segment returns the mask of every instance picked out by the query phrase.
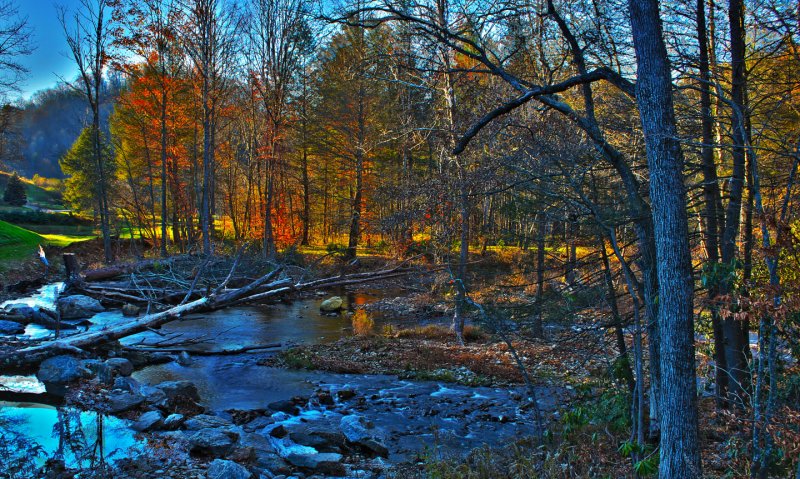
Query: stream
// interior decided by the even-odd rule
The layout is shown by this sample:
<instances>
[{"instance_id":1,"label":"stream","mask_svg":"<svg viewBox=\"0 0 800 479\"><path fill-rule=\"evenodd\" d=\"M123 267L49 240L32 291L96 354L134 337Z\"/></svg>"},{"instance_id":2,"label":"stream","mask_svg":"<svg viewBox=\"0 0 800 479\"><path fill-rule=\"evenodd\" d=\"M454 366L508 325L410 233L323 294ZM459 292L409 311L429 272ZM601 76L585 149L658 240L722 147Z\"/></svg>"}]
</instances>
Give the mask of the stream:
<instances>
[{"instance_id":1,"label":"stream","mask_svg":"<svg viewBox=\"0 0 800 479\"><path fill-rule=\"evenodd\" d=\"M262 366L256 363L272 352L261 352L232 355L190 356L190 360L146 366L131 375L137 383L155 385L167 381L189 381L196 386L206 413L231 421L234 410L260 411L261 416L238 430L243 439L257 434L259 464L274 464L273 455L289 461L299 453L316 455L318 450L292 435L277 440L271 431L279 426L291 431L310 428L337 432L347 417L367 417L389 451L389 462L414 461L431 448L441 454L459 454L484 444L496 444L532 433L532 408L526 407L522 388L469 387L430 381L405 381L393 376L350 375ZM22 445L35 445L38 466L48 457L57 457L73 468L87 467L102 459L110 462L123 457L134 458L146 450L147 439L131 430L133 421L38 401L45 389L35 376L0 376L0 416L0 451L26 450ZM330 294L265 306L236 307L201 315L191 315L163 326L159 332L146 332L123 339L123 345L131 346L170 341L190 341L189 351L213 351L274 343L307 344L331 342L354 333L350 312L356 307L393 294L383 291L356 295L339 292L344 300L344 313L331 316L320 313L319 304ZM52 309L63 284L52 284L27 297L5 303ZM101 329L128 319L118 311L108 310L94 315L84 329ZM46 328L29 326L17 339L33 341L54 334ZM274 404L306 397L298 406L296 416L274 411ZM558 393L551 391L542 395L539 404L548 411L557 408ZM387 321L375 315L375 328L381 328ZM319 395L336 398L324 405ZM192 431L176 431L163 434L185 433L183 438ZM302 430L298 437L311 437Z\"/></svg>"}]
</instances>

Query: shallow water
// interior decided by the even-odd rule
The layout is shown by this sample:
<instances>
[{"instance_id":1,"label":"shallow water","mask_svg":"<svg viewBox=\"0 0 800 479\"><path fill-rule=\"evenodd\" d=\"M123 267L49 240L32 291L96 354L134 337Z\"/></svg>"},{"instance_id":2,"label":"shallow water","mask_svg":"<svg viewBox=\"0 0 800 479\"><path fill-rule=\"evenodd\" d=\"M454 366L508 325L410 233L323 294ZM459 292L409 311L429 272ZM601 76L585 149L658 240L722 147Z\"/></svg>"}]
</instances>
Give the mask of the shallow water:
<instances>
[{"instance_id":1,"label":"shallow water","mask_svg":"<svg viewBox=\"0 0 800 479\"><path fill-rule=\"evenodd\" d=\"M193 316L165 325L160 331L164 336L149 332L127 338L123 342L128 345L142 342L151 343L173 337L177 340L195 339L205 341L188 348L195 350L209 350L228 349L276 343L307 344L330 342L353 334L351 319L346 313L329 317L320 313L319 305L327 297L320 297L262 307L231 308L200 316ZM313 389L312 382L330 378L326 373L259 366L255 363L266 353L229 356L193 356L191 365L183 366L174 362L150 366L134 373L134 378L142 382L154 384L164 381L189 380L197 385L202 404L214 410L263 408L272 402L310 393ZM346 298L346 309L375 300L375 295L353 295Z\"/></svg>"},{"instance_id":2,"label":"shallow water","mask_svg":"<svg viewBox=\"0 0 800 479\"><path fill-rule=\"evenodd\" d=\"M194 358L190 366L181 366L174 362L148 367L134 373L133 378L144 383L155 384L165 381L188 380L194 383L198 388L201 404L215 411L221 411L229 409L253 409L266 408L269 403L299 395L307 395L315 389L312 381L325 379L328 375L319 372L283 369L256 365L256 358L238 357L211 356Z\"/></svg>"},{"instance_id":3,"label":"shallow water","mask_svg":"<svg viewBox=\"0 0 800 479\"><path fill-rule=\"evenodd\" d=\"M7 466L15 460L15 455L26 455L28 459L35 458L34 462L38 466L42 466L47 458L61 457L69 468L86 468L98 463L101 458L108 463L122 458L134 456L144 450L144 443L136 439L127 421L93 412L82 411L72 408L59 408L36 403L18 403L0 402L0 449L5 449L5 454L0 459L0 464Z\"/></svg>"},{"instance_id":4,"label":"shallow water","mask_svg":"<svg viewBox=\"0 0 800 479\"><path fill-rule=\"evenodd\" d=\"M49 309L53 310L56 298L63 291L65 284L62 282L57 282L42 286L34 293L26 297L4 301L4 302L0 304L0 308L15 304L21 304L33 307Z\"/></svg>"},{"instance_id":5,"label":"shallow water","mask_svg":"<svg viewBox=\"0 0 800 479\"><path fill-rule=\"evenodd\" d=\"M146 332L122 340L125 345L146 345L166 347L171 343L191 341L190 350L210 350L229 349L275 343L288 344L329 342L354 334L350 311L357 306L377 300L380 294L341 295L345 301L343 314L330 316L322 314L318 309L321 302L334 294L327 294L319 297L278 304L231 308L207 314L193 315L164 325L158 333ZM134 378L144 383L155 384L165 381L190 380L198 387L202 404L213 410L266 408L269 403L299 395L308 395L321 383L335 383L338 376L330 373L284 369L259 366L256 362L270 353L217 356L193 356L191 364L184 366L174 362L148 367L134 373ZM39 465L58 452L63 437L57 426L64 424L64 417L70 417L69 425L84 439L83 446L97 442L98 420L102 423L105 441L102 452L107 461L129 456L144 447L135 438L127 422L110 416L103 418L98 413L56 408L43 404L19 402L0 402L1 432L41 446L43 451L37 459ZM29 394L42 393L43 387L34 376L0 376L0 385L11 391ZM12 302L52 309L56 298L64 285L59 283L45 286L33 295ZM101 330L127 320L119 311L106 311L91 317L88 330ZM76 452L64 451L63 456L69 466L85 466L100 457ZM30 325L24 336L30 339L48 337L52 332L40 326Z\"/></svg>"},{"instance_id":6,"label":"shallow water","mask_svg":"<svg viewBox=\"0 0 800 479\"><path fill-rule=\"evenodd\" d=\"M322 315L319 311L320 300L300 300L285 304L278 304L269 306L230 308L201 315L192 315L180 320L166 324L159 330L160 334L148 332L126 338L123 343L128 345L143 342L151 345L174 336L172 341L201 340L202 342L189 346L192 350L211 350L236 348L274 343L316 343L334 341L349 333L352 328L349 318L344 314L331 317Z\"/></svg>"}]
</instances>

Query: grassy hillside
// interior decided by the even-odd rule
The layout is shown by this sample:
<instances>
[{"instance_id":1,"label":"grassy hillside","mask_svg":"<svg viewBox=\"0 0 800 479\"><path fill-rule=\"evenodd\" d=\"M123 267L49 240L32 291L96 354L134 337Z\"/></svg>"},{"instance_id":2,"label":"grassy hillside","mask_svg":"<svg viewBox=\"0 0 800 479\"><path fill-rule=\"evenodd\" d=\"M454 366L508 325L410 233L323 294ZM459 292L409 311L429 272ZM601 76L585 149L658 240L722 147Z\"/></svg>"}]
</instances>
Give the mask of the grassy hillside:
<instances>
[{"instance_id":1,"label":"grassy hillside","mask_svg":"<svg viewBox=\"0 0 800 479\"><path fill-rule=\"evenodd\" d=\"M26 192L29 203L34 203L44 208L53 209L63 209L61 193L57 191L43 188L34 184L29 179L21 178L26 186ZM7 172L0 172L0 198L2 198L2 192L4 192L8 181L12 174Z\"/></svg>"},{"instance_id":2,"label":"grassy hillside","mask_svg":"<svg viewBox=\"0 0 800 479\"><path fill-rule=\"evenodd\" d=\"M66 247L75 242L88 240L96 237L92 235L79 236L58 234L40 234L0 220L0 263L5 262L12 262L18 260L27 260L34 256L40 244L44 246Z\"/></svg>"},{"instance_id":3,"label":"grassy hillside","mask_svg":"<svg viewBox=\"0 0 800 479\"><path fill-rule=\"evenodd\" d=\"M26 259L35 252L39 244L46 245L47 241L44 237L38 234L3 221L0 221L0 261L4 261L18 259Z\"/></svg>"}]
</instances>

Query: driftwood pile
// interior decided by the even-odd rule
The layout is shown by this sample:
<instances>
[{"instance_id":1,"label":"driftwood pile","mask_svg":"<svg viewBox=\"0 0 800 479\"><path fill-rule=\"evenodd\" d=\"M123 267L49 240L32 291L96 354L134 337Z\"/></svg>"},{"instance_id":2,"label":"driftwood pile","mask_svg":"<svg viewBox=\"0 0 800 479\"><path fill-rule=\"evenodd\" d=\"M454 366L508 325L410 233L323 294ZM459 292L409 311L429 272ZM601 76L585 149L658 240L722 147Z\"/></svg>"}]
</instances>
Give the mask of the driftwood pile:
<instances>
[{"instance_id":1,"label":"driftwood pile","mask_svg":"<svg viewBox=\"0 0 800 479\"><path fill-rule=\"evenodd\" d=\"M49 357L65 353L86 354L87 350L148 330L155 329L186 314L208 312L255 301L276 300L296 293L383 280L404 276L415 270L402 263L396 266L370 272L346 274L306 281L302 277L295 281L286 274L284 268L280 266L238 288L227 288L239 261L238 256L224 280L214 288L207 287L201 294L196 291L198 281L207 262L202 265L187 289L162 291L158 298L159 304L178 303L166 309L142 316L125 323L99 330L89 331L0 354L0 367L23 368L33 367ZM73 291L109 300L140 302L149 298L139 289L133 291L124 288L89 284L86 279L105 279L129 273L141 267L141 263L135 265L125 265L105 269L100 273L88 273L83 279L73 271L66 271L72 282L69 287Z\"/></svg>"}]
</instances>

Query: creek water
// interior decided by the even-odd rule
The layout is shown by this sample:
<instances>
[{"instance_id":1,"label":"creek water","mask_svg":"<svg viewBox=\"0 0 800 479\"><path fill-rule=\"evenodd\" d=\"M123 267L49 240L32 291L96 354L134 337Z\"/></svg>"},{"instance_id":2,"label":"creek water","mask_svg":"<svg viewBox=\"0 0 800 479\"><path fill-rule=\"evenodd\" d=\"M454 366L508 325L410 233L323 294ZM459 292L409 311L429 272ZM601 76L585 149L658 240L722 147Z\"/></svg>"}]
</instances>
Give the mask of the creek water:
<instances>
[{"instance_id":1,"label":"creek water","mask_svg":"<svg viewBox=\"0 0 800 479\"><path fill-rule=\"evenodd\" d=\"M334 315L323 315L318 308L326 296L270 305L231 308L208 314L190 316L163 326L159 333L148 332L125 338L122 342L126 345L156 344L160 341L190 341L190 351L229 349L274 343L291 344L329 342L354 333L348 310L378 299L378 293L370 294L343 294L345 313ZM40 466L46 458L59 457L70 467L88 467L101 458L108 461L137 454L144 446L136 439L128 421L94 412L25 401L0 401L0 449L11 463L16 456L14 451L34 457ZM195 356L187 366L173 362L147 367L134 373L134 378L143 383L156 384L163 381L190 380L198 387L203 405L213 410L262 408L271 402L309 393L320 382L330 380L333 375L308 371L295 371L256 365L257 359L263 358L265 353L227 356ZM46 391L35 376L0 375L0 392L7 396L30 398ZM56 299L63 289L63 283L47 284L31 295L2 303L0 307L18 304L54 310ZM127 320L119 311L111 310L94 315L84 329L99 330ZM32 341L52 336L54 332L38 325L29 325L19 339Z\"/></svg>"},{"instance_id":2,"label":"creek water","mask_svg":"<svg viewBox=\"0 0 800 479\"><path fill-rule=\"evenodd\" d=\"M91 411L81 411L75 408L59 407L36 403L14 402L0 402L0 450L2 457L0 461L6 468L4 472L15 478L13 466L33 463L37 466L42 466L48 458L60 458L68 467L86 469L103 462L111 463L120 458L135 456L144 450L144 443L136 438L127 421ZM31 471L18 471L22 473Z\"/></svg>"},{"instance_id":3,"label":"creek water","mask_svg":"<svg viewBox=\"0 0 800 479\"><path fill-rule=\"evenodd\" d=\"M124 344L151 343L173 337L182 340L203 341L188 348L194 350L210 350L231 349L275 343L310 344L329 342L354 333L350 314L323 315L318 308L324 298L315 298L277 304L265 307L231 308L170 323L161 328L160 335L150 332L126 338ZM134 378L144 383L155 384L164 381L191 380L198 388L203 405L213 410L263 408L271 402L309 393L314 389L313 383L327 379L330 375L324 373L267 367L256 364L258 359L264 358L264 353L229 356L194 356L189 365L181 365L176 362L150 366L134 373ZM377 294L341 295L345 301L345 309L349 310L377 299Z\"/></svg>"},{"instance_id":4,"label":"creek water","mask_svg":"<svg viewBox=\"0 0 800 479\"><path fill-rule=\"evenodd\" d=\"M152 385L165 381L188 380L197 386L203 407L224 417L230 409L266 409L270 403L296 396L312 397L297 417L273 413L273 427L280 425L290 428L311 426L336 432L344 415L364 414L384 433L392 461L413 460L432 450L445 454L459 454L484 444L499 444L531 433L532 410L525 405L525 391L519 387L508 388L472 387L428 381L406 381L393 376L347 375L259 366L259 361L273 352L262 352L228 355L190 355L190 360L149 366L134 372L134 379ZM321 313L318 306L328 295L276 304L231 308L208 314L194 315L166 324L157 332L147 332L126 338L122 342L126 346L149 347L188 341L190 351L216 351L278 343L325 343L350 335L364 326L354 320L364 314L348 314L355 308L394 293L382 291L369 294L347 295L338 292L344 300L345 311L339 315L328 316ZM70 467L93 465L102 457L106 461L135 456L145 450L146 444L133 433L128 421L94 412L30 402L0 402L0 466L11 463L32 445L39 465L45 458L59 457ZM34 376L0 376L0 387L29 398L45 390ZM337 391L357 391L357 396L347 402L338 401L332 409L313 404L314 390L329 390L335 398ZM49 285L30 297L15 301L34 306L51 308L59 288ZM98 330L126 320L119 311L106 311L91 318L88 328ZM539 404L547 411L554 410L561 392L552 387L541 392ZM281 453L302 451L308 448L285 438L273 446ZM389 322L380 317L370 317L367 322L374 328L380 328ZM18 338L31 340L35 337L27 331ZM39 337L52 334L44 329L36 333Z\"/></svg>"}]
</instances>

